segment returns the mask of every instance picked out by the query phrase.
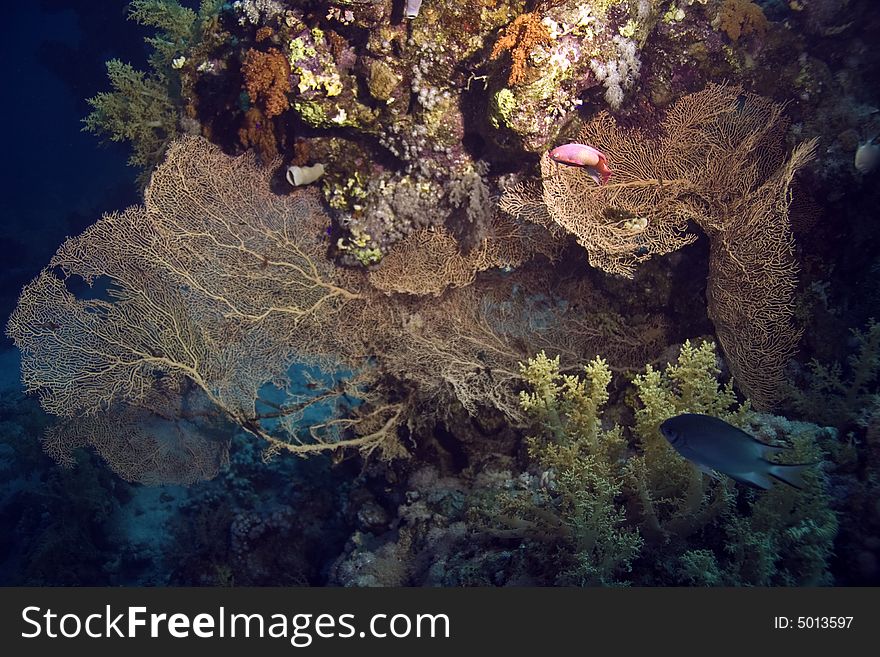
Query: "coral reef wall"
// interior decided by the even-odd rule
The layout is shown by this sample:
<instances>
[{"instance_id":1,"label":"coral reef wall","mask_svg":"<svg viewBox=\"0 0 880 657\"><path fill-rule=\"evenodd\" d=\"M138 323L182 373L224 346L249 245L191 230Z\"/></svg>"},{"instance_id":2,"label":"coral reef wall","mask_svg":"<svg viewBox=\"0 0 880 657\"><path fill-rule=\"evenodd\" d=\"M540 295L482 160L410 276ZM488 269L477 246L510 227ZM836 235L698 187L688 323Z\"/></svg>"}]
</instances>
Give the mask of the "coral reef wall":
<instances>
[{"instance_id":1,"label":"coral reef wall","mask_svg":"<svg viewBox=\"0 0 880 657\"><path fill-rule=\"evenodd\" d=\"M92 448L123 480L144 484L183 484L235 478L238 448L262 456L271 472L290 455L314 457L316 471L334 464L354 481L332 496L338 559L289 558L289 581L346 584L817 585L870 578L880 543L870 501L876 492L876 322L880 297L853 293L841 271L876 272L867 212L847 225L827 213L855 217L847 192L870 187L877 153L877 58L866 39L875 25L868 2L751 2L747 0L486 0L482 2L362 0L202 0L197 11L170 0L134 0L128 17L150 30L148 71L115 59L107 63L109 89L91 97L85 130L131 146L131 164L140 168L144 203L103 217L66 242L22 294L5 330L22 354L22 382L54 420L42 433L45 452L66 467L83 462L81 447ZM658 427L681 413L709 414L787 451L778 464L815 463L801 491L781 484L762 492L702 472L672 449ZM184 560L188 581L265 583L279 564L260 549L305 531L289 503L258 510L246 495L225 518L230 550L207 549L212 566ZM841 554L858 554L861 571L831 562L836 540ZM852 262L833 264L830 249L852 243ZM566 145L595 159L578 163L554 149ZM204 519L217 502L198 498L193 516ZM835 337L861 325L848 346ZM217 538L205 526L199 550ZM299 541L304 555L315 549L311 536Z\"/></svg>"}]
</instances>

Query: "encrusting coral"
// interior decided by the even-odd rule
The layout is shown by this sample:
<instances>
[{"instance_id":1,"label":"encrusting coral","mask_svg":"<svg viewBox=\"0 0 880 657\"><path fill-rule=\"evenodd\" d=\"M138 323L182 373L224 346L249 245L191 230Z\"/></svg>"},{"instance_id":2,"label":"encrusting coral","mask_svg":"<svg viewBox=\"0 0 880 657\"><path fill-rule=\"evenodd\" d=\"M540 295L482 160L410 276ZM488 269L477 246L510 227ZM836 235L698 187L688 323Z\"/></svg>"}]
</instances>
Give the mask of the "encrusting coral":
<instances>
[{"instance_id":1,"label":"encrusting coral","mask_svg":"<svg viewBox=\"0 0 880 657\"><path fill-rule=\"evenodd\" d=\"M719 9L718 18L720 29L725 32L730 39L735 42L742 36L757 35L763 35L768 26L768 21L760 6L749 0L725 0Z\"/></svg>"},{"instance_id":2,"label":"encrusting coral","mask_svg":"<svg viewBox=\"0 0 880 657\"><path fill-rule=\"evenodd\" d=\"M494 42L490 58L501 65L489 65L486 86L490 96L488 121L493 130L490 138L503 150L520 149L536 154L551 147L561 129L577 118L577 107L590 104L591 88L605 87L604 100L612 111L622 110L627 93L637 88L641 67L639 38L650 31L659 18L648 3L585 3L574 0L537 4L528 13L520 13L501 32ZM609 4L616 5L611 12Z\"/></svg>"}]
</instances>

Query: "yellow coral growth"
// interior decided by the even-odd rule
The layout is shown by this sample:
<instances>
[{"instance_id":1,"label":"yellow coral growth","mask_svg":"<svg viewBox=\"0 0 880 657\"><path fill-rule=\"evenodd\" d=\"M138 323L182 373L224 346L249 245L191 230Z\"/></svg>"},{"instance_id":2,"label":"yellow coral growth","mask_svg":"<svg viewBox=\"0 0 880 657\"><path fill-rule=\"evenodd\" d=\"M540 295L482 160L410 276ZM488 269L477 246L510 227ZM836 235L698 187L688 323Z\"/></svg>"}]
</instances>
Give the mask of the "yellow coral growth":
<instances>
[{"instance_id":1,"label":"yellow coral growth","mask_svg":"<svg viewBox=\"0 0 880 657\"><path fill-rule=\"evenodd\" d=\"M490 59L495 60L505 51L509 51L511 59L511 67L508 80L509 85L516 85L525 82L528 77L527 73L528 57L534 47L551 41L550 33L537 14L531 13L526 13L518 16L511 24L506 27L496 42L490 54Z\"/></svg>"},{"instance_id":2,"label":"yellow coral growth","mask_svg":"<svg viewBox=\"0 0 880 657\"><path fill-rule=\"evenodd\" d=\"M725 0L719 11L719 25L732 41L737 42L740 36L757 35L763 35L769 23L760 6L748 0Z\"/></svg>"},{"instance_id":3,"label":"yellow coral growth","mask_svg":"<svg viewBox=\"0 0 880 657\"><path fill-rule=\"evenodd\" d=\"M521 374L532 390L520 393L521 408L527 413L539 434L528 439L529 455L552 480L552 493L538 492L527 505L513 498L509 512L515 514L521 526L534 527L546 534L558 535L561 540L559 557L562 568L556 583L582 585L613 584L626 571L641 549L643 542L637 530L626 525L626 512L620 501L623 490L623 465L626 446L619 425L605 430L600 415L609 398L607 389L611 379L611 372L606 362L598 356L583 368L583 376L561 374L559 357L549 359L543 351L520 366Z\"/></svg>"},{"instance_id":4,"label":"yellow coral growth","mask_svg":"<svg viewBox=\"0 0 880 657\"><path fill-rule=\"evenodd\" d=\"M532 392L520 391L520 406L546 430L552 434L560 445L570 441L580 441L592 452L598 452L600 447L599 441L605 433L612 435L617 448L623 450L617 430L603 432L600 416L601 410L609 400L608 387L612 377L610 368L601 357L597 357L583 368L585 377L560 374L560 357L548 358L543 350L536 357L520 364L521 375L532 387Z\"/></svg>"},{"instance_id":5,"label":"yellow coral growth","mask_svg":"<svg viewBox=\"0 0 880 657\"><path fill-rule=\"evenodd\" d=\"M715 344L704 342L695 346L687 339L681 348L677 362L669 364L662 372L647 364L645 373L636 376L634 380L642 406L636 412L635 432L642 437L643 444L656 440L665 450L668 446L659 431L660 424L667 419L683 412L709 414L737 425L741 425L749 408L748 404L738 405L731 384L721 387L718 383L719 369L716 362Z\"/></svg>"},{"instance_id":6,"label":"yellow coral growth","mask_svg":"<svg viewBox=\"0 0 880 657\"><path fill-rule=\"evenodd\" d=\"M287 95L291 91L290 80L290 67L286 57L275 48L271 48L266 52L249 49L246 54L242 69L245 88L252 103L261 107L266 118L271 118L280 114L287 110L289 106Z\"/></svg>"}]
</instances>

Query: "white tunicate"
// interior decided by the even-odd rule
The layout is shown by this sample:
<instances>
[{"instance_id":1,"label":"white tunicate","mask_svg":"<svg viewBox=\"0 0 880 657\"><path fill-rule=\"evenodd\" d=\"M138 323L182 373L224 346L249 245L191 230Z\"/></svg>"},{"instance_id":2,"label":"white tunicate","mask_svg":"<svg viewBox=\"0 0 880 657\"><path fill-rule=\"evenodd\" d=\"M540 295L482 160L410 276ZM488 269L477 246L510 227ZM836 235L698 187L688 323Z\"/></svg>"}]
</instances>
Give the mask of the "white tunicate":
<instances>
[{"instance_id":1,"label":"white tunicate","mask_svg":"<svg viewBox=\"0 0 880 657\"><path fill-rule=\"evenodd\" d=\"M406 0L405 13L406 18L411 19L415 19L419 14L420 8L423 0Z\"/></svg>"},{"instance_id":2,"label":"white tunicate","mask_svg":"<svg viewBox=\"0 0 880 657\"><path fill-rule=\"evenodd\" d=\"M319 163L308 167L303 167L292 165L287 169L286 178L289 183L294 186L300 186L309 184L320 178L324 173L325 168L323 164Z\"/></svg>"}]
</instances>

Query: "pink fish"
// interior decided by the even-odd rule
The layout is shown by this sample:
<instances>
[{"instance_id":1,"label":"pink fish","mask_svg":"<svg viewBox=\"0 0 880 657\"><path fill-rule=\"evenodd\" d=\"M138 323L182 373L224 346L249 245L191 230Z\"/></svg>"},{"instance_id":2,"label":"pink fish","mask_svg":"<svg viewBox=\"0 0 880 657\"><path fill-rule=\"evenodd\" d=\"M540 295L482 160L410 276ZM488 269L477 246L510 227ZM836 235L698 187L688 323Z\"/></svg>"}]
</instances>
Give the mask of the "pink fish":
<instances>
[{"instance_id":1,"label":"pink fish","mask_svg":"<svg viewBox=\"0 0 880 657\"><path fill-rule=\"evenodd\" d=\"M613 173L608 167L606 155L592 146L576 143L570 143L552 149L549 153L549 157L554 161L561 164L586 168L590 176L599 184L605 184Z\"/></svg>"}]
</instances>

